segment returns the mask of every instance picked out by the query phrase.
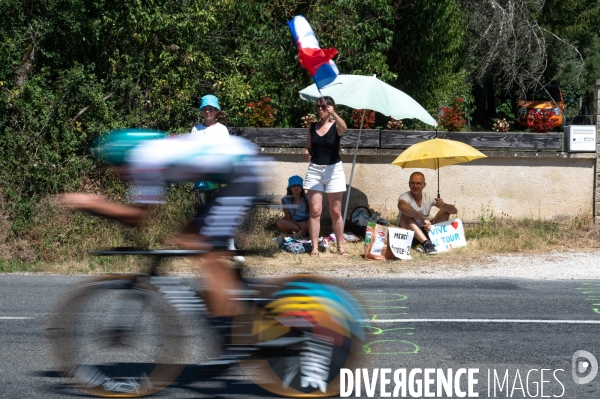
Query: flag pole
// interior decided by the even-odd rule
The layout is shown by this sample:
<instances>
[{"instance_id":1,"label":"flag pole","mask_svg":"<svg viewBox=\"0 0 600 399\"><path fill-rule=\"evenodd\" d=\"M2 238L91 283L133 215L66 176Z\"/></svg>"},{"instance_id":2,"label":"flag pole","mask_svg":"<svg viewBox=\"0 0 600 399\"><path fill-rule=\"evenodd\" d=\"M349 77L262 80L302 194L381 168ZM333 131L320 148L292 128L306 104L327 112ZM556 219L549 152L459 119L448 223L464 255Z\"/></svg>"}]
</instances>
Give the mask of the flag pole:
<instances>
[{"instance_id":1,"label":"flag pole","mask_svg":"<svg viewBox=\"0 0 600 399\"><path fill-rule=\"evenodd\" d=\"M327 107L327 105L325 101L324 97L320 90L319 86L316 85L316 81L315 84L317 87L318 93L319 91L320 98Z\"/></svg>"},{"instance_id":2,"label":"flag pole","mask_svg":"<svg viewBox=\"0 0 600 399\"><path fill-rule=\"evenodd\" d=\"M343 216L344 228L346 219L349 201L352 185L353 175L356 162L357 153L364 121L365 116L366 112L366 107L363 111L358 137L355 148L350 178L348 186L347 194L344 212Z\"/></svg>"}]
</instances>

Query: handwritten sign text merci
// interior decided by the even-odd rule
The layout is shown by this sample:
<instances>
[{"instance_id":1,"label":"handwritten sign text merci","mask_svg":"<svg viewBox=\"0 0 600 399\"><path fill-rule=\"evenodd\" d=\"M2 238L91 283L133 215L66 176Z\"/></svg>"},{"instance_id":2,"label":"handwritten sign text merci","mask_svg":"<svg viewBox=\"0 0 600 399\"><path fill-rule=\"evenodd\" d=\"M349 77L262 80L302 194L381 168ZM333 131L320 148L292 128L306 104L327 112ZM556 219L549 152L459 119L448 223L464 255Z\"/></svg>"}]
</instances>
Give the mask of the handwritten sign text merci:
<instances>
[{"instance_id":1,"label":"handwritten sign text merci","mask_svg":"<svg viewBox=\"0 0 600 399\"><path fill-rule=\"evenodd\" d=\"M388 231L389 247L396 258L403 259L413 259L410 255L410 251L412 240L413 240L414 232L410 230L399 228L388 227Z\"/></svg>"}]
</instances>

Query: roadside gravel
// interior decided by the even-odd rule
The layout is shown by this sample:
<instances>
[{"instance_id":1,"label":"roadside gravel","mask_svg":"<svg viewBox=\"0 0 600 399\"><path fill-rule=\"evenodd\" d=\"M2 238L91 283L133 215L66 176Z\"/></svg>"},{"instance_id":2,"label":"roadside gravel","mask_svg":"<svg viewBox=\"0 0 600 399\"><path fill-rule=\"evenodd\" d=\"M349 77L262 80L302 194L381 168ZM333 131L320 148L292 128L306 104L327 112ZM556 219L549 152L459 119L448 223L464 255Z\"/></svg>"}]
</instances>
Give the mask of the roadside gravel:
<instances>
[{"instance_id":1,"label":"roadside gravel","mask_svg":"<svg viewBox=\"0 0 600 399\"><path fill-rule=\"evenodd\" d=\"M334 253L321 253L319 258L311 258L306 254L295 255L281 252L270 256L248 256L243 267L243 274L248 277L261 278L288 276L292 274L311 273L340 278L375 278L396 279L413 278L436 279L479 278L515 278L549 280L591 279L600 281L600 248L587 248L581 249L563 248L556 250L510 254L495 254L475 253L458 250L444 253L434 256L415 254L412 260L373 261L364 259L361 246L349 249L355 253L349 257L342 257ZM73 275L119 272L132 273L137 269L108 268L86 269L87 261L80 264L56 264L35 272L19 272L6 274L62 274ZM178 258L171 263L165 272L172 275L189 276L195 275L200 271L196 260L189 258Z\"/></svg>"},{"instance_id":2,"label":"roadside gravel","mask_svg":"<svg viewBox=\"0 0 600 399\"><path fill-rule=\"evenodd\" d=\"M586 279L600 279L600 249L577 250L565 249L567 250L518 254L480 255L452 255L447 253L432 257L419 256L410 261L363 261L345 262L338 256L330 254L324 259L322 255L318 261L304 257L290 257L288 262L278 256L277 262L256 262L250 258L245 273L252 277L260 277L281 276L296 273L315 273L335 277L400 279L405 278L447 279L462 278L517 278L551 280Z\"/></svg>"},{"instance_id":3,"label":"roadside gravel","mask_svg":"<svg viewBox=\"0 0 600 399\"><path fill-rule=\"evenodd\" d=\"M492 255L466 265L451 263L445 265L434 270L430 270L426 267L420 270L408 271L400 276L407 278L466 278L470 277L507 278L522 278L548 280L581 279L600 279L600 250L590 252L579 252L571 251L565 252L553 251L545 253L510 255Z\"/></svg>"}]
</instances>

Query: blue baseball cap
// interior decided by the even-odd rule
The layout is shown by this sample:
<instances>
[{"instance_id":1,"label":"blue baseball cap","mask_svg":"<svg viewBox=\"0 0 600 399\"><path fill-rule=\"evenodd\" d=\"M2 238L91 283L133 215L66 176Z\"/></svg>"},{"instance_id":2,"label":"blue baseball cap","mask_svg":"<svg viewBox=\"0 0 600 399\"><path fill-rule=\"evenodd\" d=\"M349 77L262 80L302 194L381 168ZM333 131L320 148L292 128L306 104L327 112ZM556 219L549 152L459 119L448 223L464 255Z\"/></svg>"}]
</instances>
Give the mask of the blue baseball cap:
<instances>
[{"instance_id":1,"label":"blue baseball cap","mask_svg":"<svg viewBox=\"0 0 600 399\"><path fill-rule=\"evenodd\" d=\"M290 188L291 186L298 185L303 186L303 180L300 176L296 175L292 176L291 176L288 181L288 187L286 188Z\"/></svg>"},{"instance_id":2,"label":"blue baseball cap","mask_svg":"<svg viewBox=\"0 0 600 399\"><path fill-rule=\"evenodd\" d=\"M206 106L211 106L215 108L219 111L221 111L218 101L217 97L211 94L207 95L206 95L201 98L201 104L199 108L200 110Z\"/></svg>"}]
</instances>

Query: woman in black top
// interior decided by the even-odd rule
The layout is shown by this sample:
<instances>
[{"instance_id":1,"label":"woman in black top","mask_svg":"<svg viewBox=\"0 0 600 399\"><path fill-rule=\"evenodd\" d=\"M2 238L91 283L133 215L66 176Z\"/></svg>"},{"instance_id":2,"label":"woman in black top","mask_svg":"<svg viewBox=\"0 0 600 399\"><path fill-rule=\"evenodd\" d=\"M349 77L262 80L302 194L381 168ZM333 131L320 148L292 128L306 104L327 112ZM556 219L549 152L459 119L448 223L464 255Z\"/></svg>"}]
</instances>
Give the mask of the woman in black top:
<instances>
[{"instance_id":1,"label":"woman in black top","mask_svg":"<svg viewBox=\"0 0 600 399\"><path fill-rule=\"evenodd\" d=\"M344 222L342 216L341 204L343 194L346 190L346 180L339 153L341 136L347 129L346 122L335 112L335 103L331 97L326 96L317 100L316 106L319 122L311 124L308 132L307 143L304 153L304 160L310 162L303 187L308 190L308 194L310 205L309 231L313 249L310 255L314 257L318 257L318 240L320 229L320 220L322 211L323 193L327 194L333 229L336 236L338 254L347 256L343 246L343 228Z\"/></svg>"}]
</instances>

